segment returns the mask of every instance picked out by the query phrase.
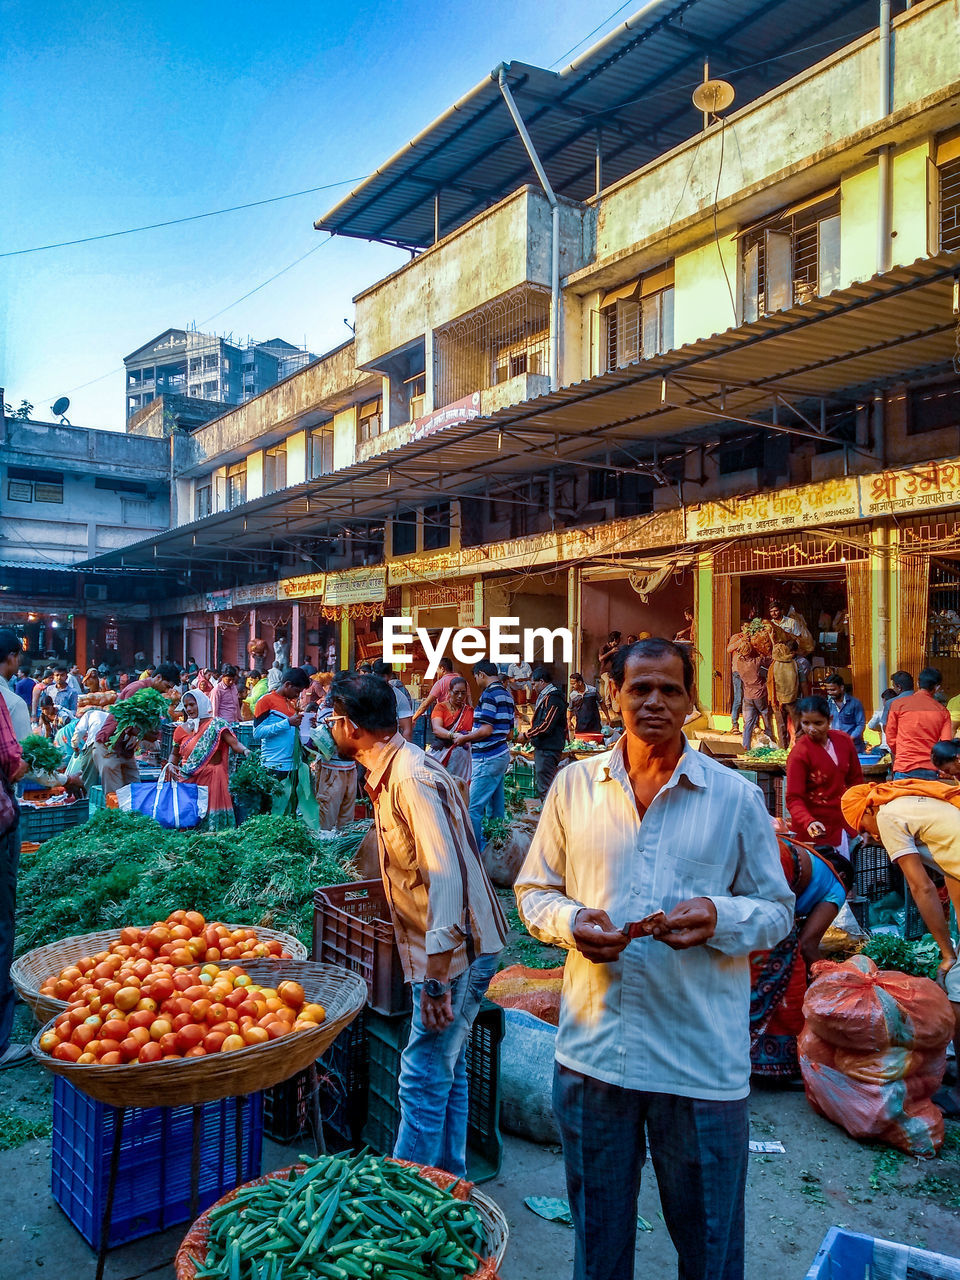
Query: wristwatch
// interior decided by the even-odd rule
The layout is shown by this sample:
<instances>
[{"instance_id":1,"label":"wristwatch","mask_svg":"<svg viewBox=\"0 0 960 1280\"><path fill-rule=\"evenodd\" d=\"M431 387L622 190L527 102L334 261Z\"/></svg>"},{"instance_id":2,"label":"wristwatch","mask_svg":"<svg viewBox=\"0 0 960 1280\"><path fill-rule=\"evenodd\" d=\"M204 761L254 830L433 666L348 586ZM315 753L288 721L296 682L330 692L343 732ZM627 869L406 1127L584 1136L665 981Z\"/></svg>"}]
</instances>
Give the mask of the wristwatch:
<instances>
[{"instance_id":1,"label":"wristwatch","mask_svg":"<svg viewBox=\"0 0 960 1280\"><path fill-rule=\"evenodd\" d=\"M451 989L451 984L442 982L433 978L427 978L423 985L424 993L431 999L439 999L446 995Z\"/></svg>"}]
</instances>

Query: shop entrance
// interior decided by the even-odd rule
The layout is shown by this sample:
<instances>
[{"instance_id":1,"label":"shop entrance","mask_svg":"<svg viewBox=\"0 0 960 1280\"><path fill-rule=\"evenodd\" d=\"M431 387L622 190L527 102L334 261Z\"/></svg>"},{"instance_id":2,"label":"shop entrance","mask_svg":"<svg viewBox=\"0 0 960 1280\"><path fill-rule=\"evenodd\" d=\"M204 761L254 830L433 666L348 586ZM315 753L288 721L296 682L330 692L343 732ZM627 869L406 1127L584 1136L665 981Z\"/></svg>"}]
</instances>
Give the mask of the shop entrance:
<instances>
[{"instance_id":1,"label":"shop entrance","mask_svg":"<svg viewBox=\"0 0 960 1280\"><path fill-rule=\"evenodd\" d=\"M924 663L941 671L943 691L951 698L960 691L960 552L946 556L938 556L930 561L929 592L929 613Z\"/></svg>"},{"instance_id":2,"label":"shop entrance","mask_svg":"<svg viewBox=\"0 0 960 1280\"><path fill-rule=\"evenodd\" d=\"M694 574L689 570L681 568L669 573L643 600L636 586L651 586L649 570L633 572L611 568L583 569L581 588L580 619L582 636L581 671L588 682L594 684L599 676L598 653L612 631L619 631L624 643L630 635L640 637L643 633L669 639L679 637L695 646L696 640L691 625L694 606Z\"/></svg>"},{"instance_id":3,"label":"shop entrance","mask_svg":"<svg viewBox=\"0 0 960 1280\"><path fill-rule=\"evenodd\" d=\"M772 619L771 604L778 605L783 616L783 630L790 634L800 629L794 637L812 664L814 683L818 683L828 673L839 672L849 684L851 679L849 627L846 578L842 570L821 570L809 576L798 573L787 575L751 575L740 578L740 624L756 619Z\"/></svg>"}]
</instances>

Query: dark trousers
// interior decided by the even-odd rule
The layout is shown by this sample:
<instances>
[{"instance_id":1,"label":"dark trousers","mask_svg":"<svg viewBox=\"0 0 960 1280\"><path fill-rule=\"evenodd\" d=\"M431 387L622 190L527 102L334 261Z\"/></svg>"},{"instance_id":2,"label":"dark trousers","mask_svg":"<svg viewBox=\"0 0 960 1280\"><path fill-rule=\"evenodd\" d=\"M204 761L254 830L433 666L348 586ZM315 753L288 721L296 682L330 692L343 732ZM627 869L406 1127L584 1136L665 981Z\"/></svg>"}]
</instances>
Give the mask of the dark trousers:
<instances>
[{"instance_id":1,"label":"dark trousers","mask_svg":"<svg viewBox=\"0 0 960 1280\"><path fill-rule=\"evenodd\" d=\"M562 754L562 750L549 750L535 747L534 752L534 772L536 793L539 800L544 798L558 770Z\"/></svg>"},{"instance_id":2,"label":"dark trousers","mask_svg":"<svg viewBox=\"0 0 960 1280\"><path fill-rule=\"evenodd\" d=\"M759 724L762 716L764 725L769 736L772 740L776 740L776 732L773 714L765 694L762 699L757 699L746 697L743 704L744 718L744 725L742 743L745 750L750 748L753 731Z\"/></svg>"},{"instance_id":3,"label":"dark trousers","mask_svg":"<svg viewBox=\"0 0 960 1280\"><path fill-rule=\"evenodd\" d=\"M799 719L796 709L797 702L779 704L776 714L780 748L788 749L790 745L790 727L798 725Z\"/></svg>"},{"instance_id":4,"label":"dark trousers","mask_svg":"<svg viewBox=\"0 0 960 1280\"><path fill-rule=\"evenodd\" d=\"M10 980L9 972L14 956L14 944L17 877L20 849L19 818L10 832L0 835L0 1054L4 1051L9 1043L18 995Z\"/></svg>"},{"instance_id":5,"label":"dark trousers","mask_svg":"<svg viewBox=\"0 0 960 1280\"><path fill-rule=\"evenodd\" d=\"M749 1139L748 1100L718 1102L622 1089L557 1065L554 1081L554 1109L562 1137L569 1201L575 1228L574 1280L633 1280L637 1229L637 1198L648 1144L657 1180L664 1220L679 1257L678 1280L744 1280L744 1201Z\"/></svg>"}]
</instances>

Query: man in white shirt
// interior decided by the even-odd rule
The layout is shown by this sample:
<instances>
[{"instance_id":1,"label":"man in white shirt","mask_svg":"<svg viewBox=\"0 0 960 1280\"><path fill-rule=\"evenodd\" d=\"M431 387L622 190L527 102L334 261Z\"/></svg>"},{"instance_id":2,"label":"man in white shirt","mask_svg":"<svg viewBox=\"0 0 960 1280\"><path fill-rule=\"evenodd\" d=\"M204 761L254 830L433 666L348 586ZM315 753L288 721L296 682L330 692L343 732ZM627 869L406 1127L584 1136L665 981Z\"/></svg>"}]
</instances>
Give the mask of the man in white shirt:
<instances>
[{"instance_id":1,"label":"man in white shirt","mask_svg":"<svg viewBox=\"0 0 960 1280\"><path fill-rule=\"evenodd\" d=\"M758 787L686 745L681 729L694 697L694 673L689 650L664 639L649 639L617 652L610 663L626 731L612 752L567 766L554 782L515 889L521 916L533 936L568 949L557 1043L554 1106L563 1141L569 1198L576 1231L574 1280L632 1280L634 1262L637 1196L648 1140L665 1219L678 1253L683 1280L742 1280L748 1131L750 952L775 946L792 927L794 899L782 871L772 825Z\"/></svg>"}]
</instances>

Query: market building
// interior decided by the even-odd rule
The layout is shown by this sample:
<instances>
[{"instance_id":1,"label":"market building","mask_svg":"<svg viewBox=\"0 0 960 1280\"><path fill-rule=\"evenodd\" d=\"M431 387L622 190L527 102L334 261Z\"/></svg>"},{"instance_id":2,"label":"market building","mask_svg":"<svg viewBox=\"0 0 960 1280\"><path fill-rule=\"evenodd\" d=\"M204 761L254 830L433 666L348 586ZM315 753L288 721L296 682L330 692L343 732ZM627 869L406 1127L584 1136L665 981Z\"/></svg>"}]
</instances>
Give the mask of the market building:
<instances>
[{"instance_id":1,"label":"market building","mask_svg":"<svg viewBox=\"0 0 960 1280\"><path fill-rule=\"evenodd\" d=\"M960 300L960 118L955 6L948 0L903 4L806 5L801 31L786 4L694 2L649 6L558 74L514 62L498 68L315 224L332 233L379 240L411 250L411 261L356 296L356 339L176 442L170 530L87 561L97 567L190 571L192 596L176 592L153 604L154 653L210 661L239 656L252 638L287 637L294 657L318 662L333 644L338 665L377 653L382 615L401 611L431 630L516 615L523 627L568 625L579 638L573 663L593 675L599 643L608 631L678 633L692 608L701 701L720 723L730 704L726 640L772 596L802 615L823 666L842 670L866 705L874 705L892 670L937 663L949 688L960 686ZM689 100L708 54L710 73L735 87L735 105L701 114Z\"/></svg>"}]
</instances>

